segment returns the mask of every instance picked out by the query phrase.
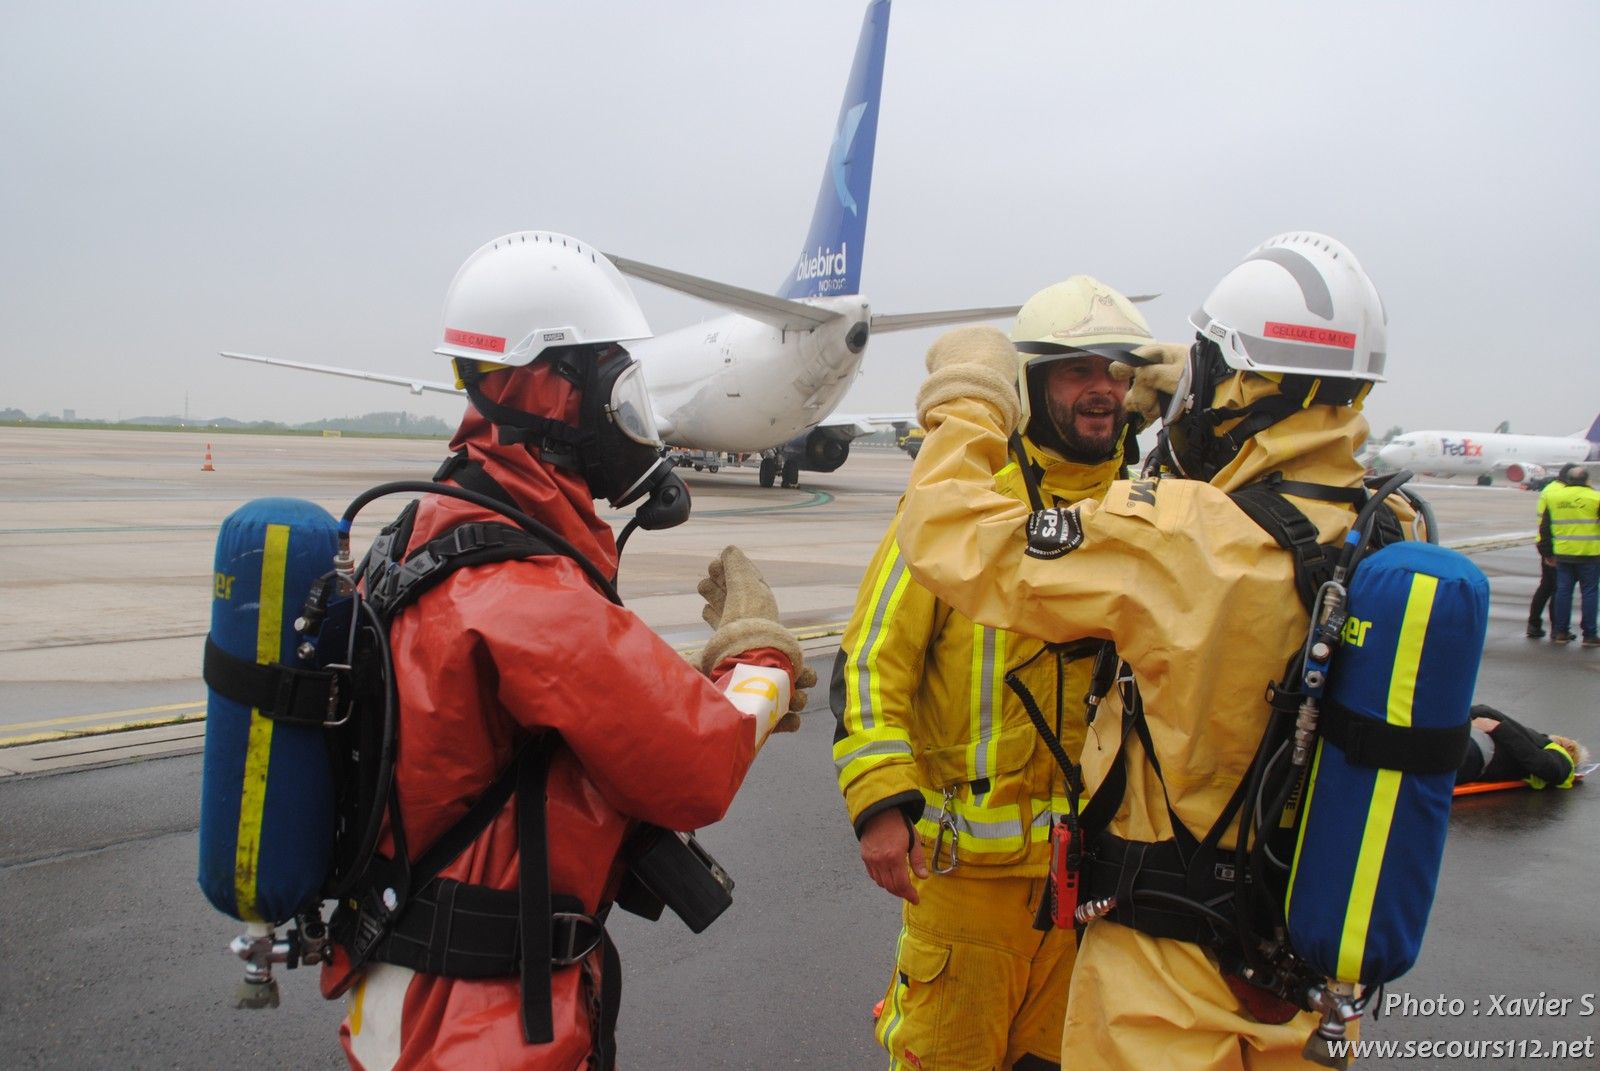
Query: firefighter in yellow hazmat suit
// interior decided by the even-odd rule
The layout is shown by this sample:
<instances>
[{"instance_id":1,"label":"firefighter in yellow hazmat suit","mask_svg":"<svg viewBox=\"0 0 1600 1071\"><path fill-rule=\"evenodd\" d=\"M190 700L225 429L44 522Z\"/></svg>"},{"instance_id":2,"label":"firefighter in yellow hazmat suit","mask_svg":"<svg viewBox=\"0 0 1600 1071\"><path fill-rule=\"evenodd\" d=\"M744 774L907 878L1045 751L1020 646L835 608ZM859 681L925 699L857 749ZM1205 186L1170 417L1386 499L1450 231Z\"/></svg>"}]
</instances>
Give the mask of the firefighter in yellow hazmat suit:
<instances>
[{"instance_id":1,"label":"firefighter in yellow hazmat suit","mask_svg":"<svg viewBox=\"0 0 1600 1071\"><path fill-rule=\"evenodd\" d=\"M1302 232L1271 238L1224 278L1192 319L1199 333L1193 346L1157 345L1143 352L1160 362L1134 370L1130 404L1165 409L1162 466L1186 478L1117 482L1102 500L1039 513L991 488L992 474L1007 464L1006 438L1018 414L1006 391L1011 346L993 329L961 328L934 342L918 403L928 438L914 467L901 525L901 545L913 577L976 621L1057 642L1092 636L1112 640L1138 682L1145 718L1126 718L1114 693L1089 726L1083 753L1086 787L1116 806L1089 848L1098 858L1086 897L1109 885L1118 903L1106 918L1089 924L1078 954L1063 1038L1062 1064L1076 1069L1296 1067L1318 1019L1241 980L1237 950L1199 915L1148 894L1150 872L1185 857L1226 813L1268 723L1265 685L1277 679L1306 634L1307 614L1297 596L1293 559L1227 493L1267 480L1313 523L1323 544L1343 538L1364 495L1356 452L1368 432L1358 406L1384 368L1385 314L1376 290L1350 251L1331 238ZM1231 873L1218 867L1212 894L1231 896ZM1238 830L1236 814L1220 831L1220 846L1229 849Z\"/></svg>"},{"instance_id":2,"label":"firefighter in yellow hazmat suit","mask_svg":"<svg viewBox=\"0 0 1600 1071\"><path fill-rule=\"evenodd\" d=\"M1032 639L974 624L908 578L895 518L869 566L837 661L831 697L838 724L833 751L839 782L867 871L877 884L905 901L896 959L876 1033L894 1068L963 1071L997 1068L1045 1071L1059 1067L1060 1031L1076 945L1071 929L1050 928L1044 905L1051 829L1068 810L1063 773L1003 677L1014 669L1074 762L1083 742L1083 705L1094 649L1063 658ZM1124 471L1125 448L1134 434L1122 412L1127 381L1113 374L1113 361L1138 362L1132 351L1153 341L1143 317L1124 296L1088 276L1075 276L1038 292L1022 306L1012 333L1017 390L1025 410L1010 462L993 478L994 490L1035 510L1099 498Z\"/></svg>"}]
</instances>

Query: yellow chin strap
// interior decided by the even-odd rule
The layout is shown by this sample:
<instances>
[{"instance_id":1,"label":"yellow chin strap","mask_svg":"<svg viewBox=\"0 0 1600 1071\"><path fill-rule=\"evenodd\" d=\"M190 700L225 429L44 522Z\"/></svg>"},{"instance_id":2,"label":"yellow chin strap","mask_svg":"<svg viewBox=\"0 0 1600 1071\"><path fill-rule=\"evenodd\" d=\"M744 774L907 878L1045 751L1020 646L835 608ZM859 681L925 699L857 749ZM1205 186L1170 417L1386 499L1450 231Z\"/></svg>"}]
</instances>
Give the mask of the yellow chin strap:
<instances>
[{"instance_id":1,"label":"yellow chin strap","mask_svg":"<svg viewBox=\"0 0 1600 1071\"><path fill-rule=\"evenodd\" d=\"M485 361L473 361L482 373L487 373L507 369L515 366ZM452 358L452 368L455 373L455 387L459 390L465 390L465 384L460 373L460 363L464 358Z\"/></svg>"}]
</instances>

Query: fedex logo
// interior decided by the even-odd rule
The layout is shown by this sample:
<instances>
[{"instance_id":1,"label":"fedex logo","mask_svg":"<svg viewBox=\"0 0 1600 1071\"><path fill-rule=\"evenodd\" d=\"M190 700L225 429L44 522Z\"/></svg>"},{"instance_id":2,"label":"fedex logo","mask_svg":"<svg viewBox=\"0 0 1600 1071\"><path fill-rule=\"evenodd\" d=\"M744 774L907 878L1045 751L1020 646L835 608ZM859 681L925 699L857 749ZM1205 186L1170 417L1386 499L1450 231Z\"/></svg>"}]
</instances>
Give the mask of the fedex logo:
<instances>
[{"instance_id":1,"label":"fedex logo","mask_svg":"<svg viewBox=\"0 0 1600 1071\"><path fill-rule=\"evenodd\" d=\"M1476 443L1469 439L1454 440L1447 438L1441 438L1441 448L1444 455L1460 457L1483 457L1484 448L1481 443Z\"/></svg>"}]
</instances>

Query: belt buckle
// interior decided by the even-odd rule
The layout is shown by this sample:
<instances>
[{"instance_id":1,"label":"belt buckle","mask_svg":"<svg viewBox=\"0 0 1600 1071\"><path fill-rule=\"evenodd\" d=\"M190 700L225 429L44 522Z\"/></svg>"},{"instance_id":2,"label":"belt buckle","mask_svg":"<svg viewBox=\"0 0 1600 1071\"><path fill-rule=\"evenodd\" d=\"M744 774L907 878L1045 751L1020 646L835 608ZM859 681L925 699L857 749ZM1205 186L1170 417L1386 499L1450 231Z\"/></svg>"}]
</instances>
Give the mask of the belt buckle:
<instances>
[{"instance_id":1,"label":"belt buckle","mask_svg":"<svg viewBox=\"0 0 1600 1071\"><path fill-rule=\"evenodd\" d=\"M583 913L555 911L551 915L551 967L566 967L580 962L600 946L604 933L603 926L595 919ZM580 924L586 924L592 932L591 940L581 951L577 950ZM569 924L558 928L557 923Z\"/></svg>"}]
</instances>

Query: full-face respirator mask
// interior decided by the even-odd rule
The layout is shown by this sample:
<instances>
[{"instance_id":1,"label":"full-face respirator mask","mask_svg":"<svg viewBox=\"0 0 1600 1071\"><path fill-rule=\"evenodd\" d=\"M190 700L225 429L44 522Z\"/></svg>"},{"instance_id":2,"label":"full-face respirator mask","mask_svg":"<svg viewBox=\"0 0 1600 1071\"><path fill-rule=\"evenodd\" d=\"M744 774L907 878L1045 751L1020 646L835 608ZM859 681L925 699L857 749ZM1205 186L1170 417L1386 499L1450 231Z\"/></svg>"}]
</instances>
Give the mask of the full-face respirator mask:
<instances>
[{"instance_id":1,"label":"full-face respirator mask","mask_svg":"<svg viewBox=\"0 0 1600 1071\"><path fill-rule=\"evenodd\" d=\"M482 372L473 362L458 361L459 374L473 404L496 426L497 440L502 445L520 444L539 450L543 461L582 475L594 497L606 500L613 508L622 508L645 498L618 544L637 526L655 531L681 524L690 514L689 492L665 455L639 364L622 346L612 344L604 346L571 346L548 350L540 359L549 359L554 372L574 385L581 397L577 425L520 411L489 399L481 389Z\"/></svg>"}]
</instances>

